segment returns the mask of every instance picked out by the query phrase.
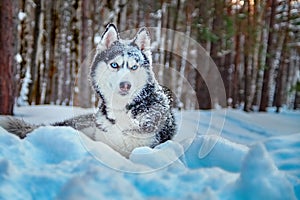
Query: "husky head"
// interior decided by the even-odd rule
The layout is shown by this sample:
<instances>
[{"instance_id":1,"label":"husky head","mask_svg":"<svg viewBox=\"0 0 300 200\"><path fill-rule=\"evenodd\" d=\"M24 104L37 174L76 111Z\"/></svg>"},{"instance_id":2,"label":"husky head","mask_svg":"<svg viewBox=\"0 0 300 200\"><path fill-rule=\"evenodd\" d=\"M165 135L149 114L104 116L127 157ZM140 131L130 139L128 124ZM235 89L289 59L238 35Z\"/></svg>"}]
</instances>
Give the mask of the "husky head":
<instances>
[{"instance_id":1,"label":"husky head","mask_svg":"<svg viewBox=\"0 0 300 200\"><path fill-rule=\"evenodd\" d=\"M135 97L147 84L151 84L155 81L151 67L152 61L150 46L150 37L149 33L145 28L141 28L136 35L134 39L130 40L124 40L120 39L117 29L113 24L109 24L104 32L98 45L95 57L91 67L91 78L94 89L107 104L111 103L114 108L120 106L122 107Z\"/></svg>"}]
</instances>

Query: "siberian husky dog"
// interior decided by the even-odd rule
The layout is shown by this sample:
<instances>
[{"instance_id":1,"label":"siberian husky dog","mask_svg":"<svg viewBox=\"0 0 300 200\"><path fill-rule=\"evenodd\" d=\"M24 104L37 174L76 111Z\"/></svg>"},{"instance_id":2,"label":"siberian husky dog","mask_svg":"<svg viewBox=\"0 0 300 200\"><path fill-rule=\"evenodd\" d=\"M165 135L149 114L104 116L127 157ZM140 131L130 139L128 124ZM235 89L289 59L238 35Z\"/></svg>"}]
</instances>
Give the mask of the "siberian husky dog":
<instances>
[{"instance_id":1,"label":"siberian husky dog","mask_svg":"<svg viewBox=\"0 0 300 200\"><path fill-rule=\"evenodd\" d=\"M101 141L110 146L124 156L128 157L134 148L142 146L146 146L153 147L172 138L176 131L176 126L174 116L172 112L172 94L167 88L160 86L155 78L152 68L152 58L150 46L150 35L146 28L141 28L133 40L126 40L120 39L117 29L113 24L109 24L104 32L98 45L97 50L90 68L90 77L92 85L95 91L100 98L99 106L96 113L75 117L65 121L52 124L54 126L69 126L83 133L95 141ZM12 133L17 135L21 138L25 138L27 134L39 126L28 124L23 121L10 117L8 117L0 122L0 126Z\"/></svg>"}]
</instances>

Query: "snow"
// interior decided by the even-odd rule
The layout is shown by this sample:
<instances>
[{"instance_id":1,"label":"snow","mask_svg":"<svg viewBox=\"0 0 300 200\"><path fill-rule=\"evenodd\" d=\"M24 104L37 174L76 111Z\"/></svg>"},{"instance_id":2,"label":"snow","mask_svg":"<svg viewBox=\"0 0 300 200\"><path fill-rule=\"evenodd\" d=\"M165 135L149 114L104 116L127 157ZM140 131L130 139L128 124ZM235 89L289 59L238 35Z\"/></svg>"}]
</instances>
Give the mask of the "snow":
<instances>
[{"instance_id":1,"label":"snow","mask_svg":"<svg viewBox=\"0 0 300 200\"><path fill-rule=\"evenodd\" d=\"M21 21L23 21L27 15L25 12L20 11L18 14L18 19Z\"/></svg>"},{"instance_id":2,"label":"snow","mask_svg":"<svg viewBox=\"0 0 300 200\"><path fill-rule=\"evenodd\" d=\"M14 58L15 58L15 59L17 63L21 63L23 60L22 56L18 53L17 53Z\"/></svg>"},{"instance_id":3,"label":"snow","mask_svg":"<svg viewBox=\"0 0 300 200\"><path fill-rule=\"evenodd\" d=\"M101 36L99 35L95 35L94 38L94 44L98 44L101 40Z\"/></svg>"},{"instance_id":4,"label":"snow","mask_svg":"<svg viewBox=\"0 0 300 200\"><path fill-rule=\"evenodd\" d=\"M231 199L300 199L300 112L284 110L279 114L275 114L272 109L265 113L245 113L239 110L227 109L208 111L177 111L176 116L179 126L178 135L172 140L159 145L153 149L146 147L135 148L128 160L101 142L93 141L70 127L52 127L47 124L77 115L95 111L91 109L85 109L60 106L27 106L15 108L15 113L17 117L36 124L42 123L46 125L33 131L26 139L22 140L0 128L0 199Z\"/></svg>"},{"instance_id":5,"label":"snow","mask_svg":"<svg viewBox=\"0 0 300 200\"><path fill-rule=\"evenodd\" d=\"M21 88L20 95L17 99L17 104L21 106L25 106L28 105L28 94L29 90L28 88L29 84L33 81L31 81L30 68L28 67L26 71L25 78L23 80L22 86Z\"/></svg>"}]
</instances>

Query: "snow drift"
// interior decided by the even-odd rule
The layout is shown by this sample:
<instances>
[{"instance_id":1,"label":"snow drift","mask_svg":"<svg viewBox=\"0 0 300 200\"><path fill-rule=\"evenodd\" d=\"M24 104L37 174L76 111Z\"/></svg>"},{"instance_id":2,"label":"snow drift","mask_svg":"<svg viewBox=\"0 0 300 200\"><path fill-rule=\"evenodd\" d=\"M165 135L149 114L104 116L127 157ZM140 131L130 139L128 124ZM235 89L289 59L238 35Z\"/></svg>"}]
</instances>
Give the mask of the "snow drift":
<instances>
[{"instance_id":1,"label":"snow drift","mask_svg":"<svg viewBox=\"0 0 300 200\"><path fill-rule=\"evenodd\" d=\"M176 113L181 124L178 137L173 140L162 144L153 149L146 147L136 148L128 160L103 143L92 141L72 128L47 126L36 129L24 141L0 128L0 199L146 199L289 199L300 199L300 128L298 124L300 117L300 113L287 111L277 115L270 113L262 115L258 113L246 114L241 111L229 110L214 111L195 111ZM46 117L47 123L73 115L72 109L52 106L44 107L37 106L19 108L16 113L25 120L39 123L44 122L38 111L45 109L55 111ZM58 117L56 110L65 114ZM283 127L277 123L288 124Z\"/></svg>"}]
</instances>

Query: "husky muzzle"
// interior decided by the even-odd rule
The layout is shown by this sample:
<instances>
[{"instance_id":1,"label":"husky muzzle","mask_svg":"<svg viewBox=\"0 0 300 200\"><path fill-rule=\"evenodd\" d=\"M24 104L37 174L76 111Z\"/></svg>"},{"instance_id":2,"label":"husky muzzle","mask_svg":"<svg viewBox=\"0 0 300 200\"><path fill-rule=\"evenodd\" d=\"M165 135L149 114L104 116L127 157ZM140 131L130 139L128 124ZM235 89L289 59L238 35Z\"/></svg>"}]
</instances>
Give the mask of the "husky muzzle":
<instances>
[{"instance_id":1,"label":"husky muzzle","mask_svg":"<svg viewBox=\"0 0 300 200\"><path fill-rule=\"evenodd\" d=\"M122 81L124 82L120 82L119 87L120 89L119 93L123 96L128 94L131 87L131 83L128 81Z\"/></svg>"}]
</instances>

